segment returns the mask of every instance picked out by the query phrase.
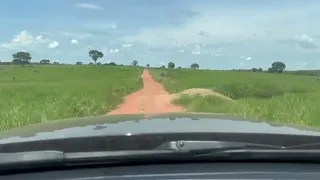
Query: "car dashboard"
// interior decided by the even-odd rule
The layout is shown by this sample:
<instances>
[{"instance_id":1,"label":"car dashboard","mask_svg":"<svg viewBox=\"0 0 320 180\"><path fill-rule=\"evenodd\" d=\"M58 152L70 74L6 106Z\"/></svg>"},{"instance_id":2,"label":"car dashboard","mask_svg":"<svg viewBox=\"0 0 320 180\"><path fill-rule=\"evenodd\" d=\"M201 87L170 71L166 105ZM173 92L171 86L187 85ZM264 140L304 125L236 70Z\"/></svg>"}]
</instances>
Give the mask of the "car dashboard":
<instances>
[{"instance_id":1,"label":"car dashboard","mask_svg":"<svg viewBox=\"0 0 320 180\"><path fill-rule=\"evenodd\" d=\"M0 176L0 180L11 180L15 179L34 180L105 180L109 179L118 180L122 180L126 179L131 180L151 180L192 179L233 180L252 180L250 179L269 180L273 179L276 180L307 180L309 179L316 180L320 179L320 164L286 163L183 163L179 164L159 164L149 165L125 166L105 167L82 169L70 169L50 171L40 172L33 172L18 174Z\"/></svg>"}]
</instances>

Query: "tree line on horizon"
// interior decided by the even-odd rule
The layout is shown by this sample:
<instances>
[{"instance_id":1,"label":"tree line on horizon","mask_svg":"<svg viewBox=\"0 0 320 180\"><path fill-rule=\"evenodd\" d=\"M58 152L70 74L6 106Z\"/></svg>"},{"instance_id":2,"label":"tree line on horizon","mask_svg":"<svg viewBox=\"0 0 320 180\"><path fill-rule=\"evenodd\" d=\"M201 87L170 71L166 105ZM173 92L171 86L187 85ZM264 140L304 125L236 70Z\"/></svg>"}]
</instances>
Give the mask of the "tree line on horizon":
<instances>
[{"instance_id":1,"label":"tree line on horizon","mask_svg":"<svg viewBox=\"0 0 320 180\"><path fill-rule=\"evenodd\" d=\"M31 62L32 57L30 53L29 52L25 52L21 51L20 52L14 53L12 56L13 60L10 62L1 62L0 60L0 65L19 65L24 66L28 64L29 65L38 65L36 64L48 65L52 64L53 65L59 65L60 63L56 61L52 62L48 59L43 59L38 62ZM101 62L97 62L98 60L99 59L103 57L104 55L103 53L97 50L90 50L89 53L88 53L93 62L91 62L87 65L105 65L118 66L115 62L111 62L103 64ZM195 63L194 63L189 67L196 69L200 68L199 67L199 64ZM133 60L130 66L139 66L137 60ZM168 64L168 68L174 68L175 66L176 65L172 62L169 62ZM74 64L77 65L82 65L84 64L80 61L78 61ZM163 65L159 67L161 68L165 68L165 66ZM149 63L148 65L147 63L146 67L150 67ZM179 70L182 67L178 67ZM125 66L121 64L120 66Z\"/></svg>"},{"instance_id":2,"label":"tree line on horizon","mask_svg":"<svg viewBox=\"0 0 320 180\"><path fill-rule=\"evenodd\" d=\"M56 61L51 62L51 61L47 59L43 59L38 62L31 62L32 57L30 53L21 51L20 52L14 53L12 56L13 60L10 62L1 62L0 60L0 65L9 65L11 64L25 66L23 65L31 64L29 65L38 64L48 65L50 64L55 65L59 65L60 63ZM285 70L286 66L284 62L278 61L277 61L272 63L270 67L265 71L261 68L253 68L249 70L240 70L232 69L235 71L243 71L262 72L277 73L281 73ZM126 65L119 64L119 65L114 62L104 63L98 62L98 60L104 57L103 53L97 50L91 50L87 53L93 62L91 62L87 65L101 65L120 66L124 66ZM168 66L162 65L158 68L182 69L181 65L176 68L176 66L174 62L170 62L166 65ZM309 71L297 71L299 72L294 74L305 75L314 75L316 74ZM194 69L199 69L199 66L200 67L198 63L193 63L188 67ZM133 60L130 66L140 66L138 61L137 60ZM84 64L80 61L79 61L74 64L78 65L82 65ZM148 64L144 67L150 67L150 64Z\"/></svg>"}]
</instances>

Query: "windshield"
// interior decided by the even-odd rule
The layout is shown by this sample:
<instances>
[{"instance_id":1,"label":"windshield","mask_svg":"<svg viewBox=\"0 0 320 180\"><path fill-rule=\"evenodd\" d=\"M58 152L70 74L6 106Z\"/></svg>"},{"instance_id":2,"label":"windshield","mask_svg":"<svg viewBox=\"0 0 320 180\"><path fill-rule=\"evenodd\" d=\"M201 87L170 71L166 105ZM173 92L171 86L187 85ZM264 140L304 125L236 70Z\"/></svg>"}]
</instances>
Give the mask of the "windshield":
<instances>
[{"instance_id":1,"label":"windshield","mask_svg":"<svg viewBox=\"0 0 320 180\"><path fill-rule=\"evenodd\" d=\"M248 0L204 1L188 0L165 0L159 1L143 0L93 1L34 0L24 4L16 0L3 0L0 10L0 17L2 22L0 44L1 59L0 68L0 130L4 131L33 124L47 124L54 120L63 121L70 118L108 115L103 118L118 116L117 121L144 119L133 117L134 114L154 114L177 113L218 113L253 120L302 126L320 126L320 120L320 94L319 47L320 29L317 17L320 15L320 2L308 0L303 1L275 0L262 1ZM259 130L243 124L241 131ZM193 122L193 127L201 130L201 122ZM212 116L212 126L222 130ZM74 121L67 126L79 126ZM236 126L230 123L228 131ZM67 123L58 125L65 128ZM281 129L271 130L278 133ZM130 123L125 127L130 130ZM37 128L39 132L45 129ZM161 124L161 119L157 123Z\"/></svg>"}]
</instances>

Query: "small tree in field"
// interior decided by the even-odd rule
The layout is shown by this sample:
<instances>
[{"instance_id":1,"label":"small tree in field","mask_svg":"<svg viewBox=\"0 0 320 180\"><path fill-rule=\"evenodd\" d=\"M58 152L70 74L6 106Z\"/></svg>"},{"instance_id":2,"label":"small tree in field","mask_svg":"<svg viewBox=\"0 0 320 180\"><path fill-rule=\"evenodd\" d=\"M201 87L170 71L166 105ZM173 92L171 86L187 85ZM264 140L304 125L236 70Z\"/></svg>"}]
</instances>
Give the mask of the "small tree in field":
<instances>
[{"instance_id":1,"label":"small tree in field","mask_svg":"<svg viewBox=\"0 0 320 180\"><path fill-rule=\"evenodd\" d=\"M277 61L273 63L272 62L271 69L270 71L273 72L282 73L286 67L286 66L283 62Z\"/></svg>"},{"instance_id":2,"label":"small tree in field","mask_svg":"<svg viewBox=\"0 0 320 180\"><path fill-rule=\"evenodd\" d=\"M97 61L98 59L103 57L105 55L103 53L97 50L90 50L89 53L89 55L95 63L96 65L97 63Z\"/></svg>"},{"instance_id":3,"label":"small tree in field","mask_svg":"<svg viewBox=\"0 0 320 180\"><path fill-rule=\"evenodd\" d=\"M40 64L50 64L50 60L44 59L43 58L40 62Z\"/></svg>"},{"instance_id":4,"label":"small tree in field","mask_svg":"<svg viewBox=\"0 0 320 180\"><path fill-rule=\"evenodd\" d=\"M137 66L138 65L138 61L136 60L135 59L132 63L133 66Z\"/></svg>"},{"instance_id":5,"label":"small tree in field","mask_svg":"<svg viewBox=\"0 0 320 180\"><path fill-rule=\"evenodd\" d=\"M199 65L197 63L193 63L190 67L194 69L198 69L199 67Z\"/></svg>"},{"instance_id":6,"label":"small tree in field","mask_svg":"<svg viewBox=\"0 0 320 180\"><path fill-rule=\"evenodd\" d=\"M29 64L32 58L30 54L31 53L25 52L21 52L23 51L19 52L18 52L12 55L13 59L12 63L13 62L15 64L22 64L23 67L25 64Z\"/></svg>"},{"instance_id":7,"label":"small tree in field","mask_svg":"<svg viewBox=\"0 0 320 180\"><path fill-rule=\"evenodd\" d=\"M175 66L176 65L172 62L169 62L168 64L168 68L174 68Z\"/></svg>"}]
</instances>

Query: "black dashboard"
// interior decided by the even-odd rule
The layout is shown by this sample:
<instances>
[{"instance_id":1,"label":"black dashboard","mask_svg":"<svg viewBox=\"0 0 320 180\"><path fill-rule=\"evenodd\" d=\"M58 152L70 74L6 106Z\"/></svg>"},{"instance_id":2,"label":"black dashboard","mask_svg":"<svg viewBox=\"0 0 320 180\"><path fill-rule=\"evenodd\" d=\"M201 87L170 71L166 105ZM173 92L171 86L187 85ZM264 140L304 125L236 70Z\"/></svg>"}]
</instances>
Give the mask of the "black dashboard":
<instances>
[{"instance_id":1,"label":"black dashboard","mask_svg":"<svg viewBox=\"0 0 320 180\"><path fill-rule=\"evenodd\" d=\"M106 167L82 169L62 170L43 172L36 172L20 174L0 176L0 180L16 180L20 179L27 180L105 180L109 179L118 180L122 180L126 179L131 180L151 180L194 179L235 180L251 180L255 179L262 180L320 180L320 164L287 163L182 163L180 164L168 164L128 166Z\"/></svg>"}]
</instances>

